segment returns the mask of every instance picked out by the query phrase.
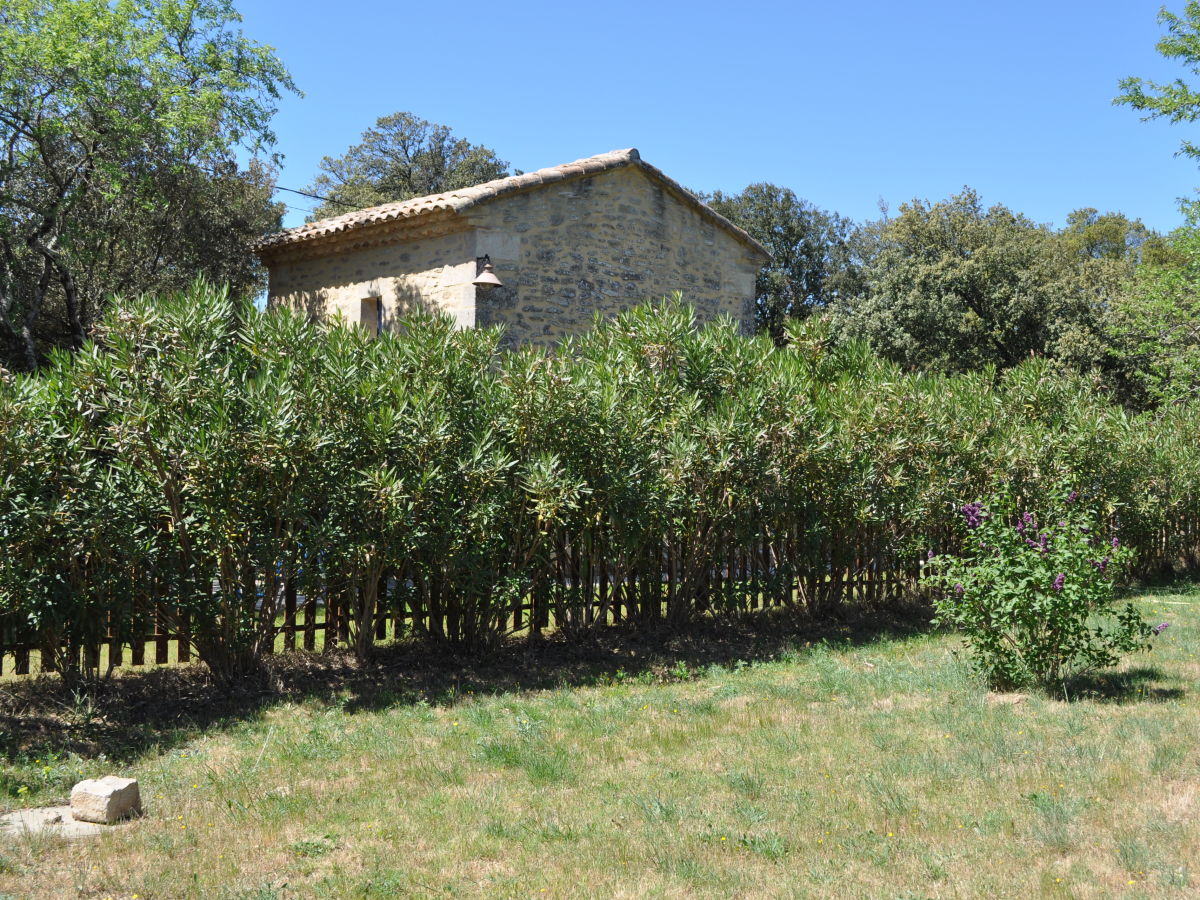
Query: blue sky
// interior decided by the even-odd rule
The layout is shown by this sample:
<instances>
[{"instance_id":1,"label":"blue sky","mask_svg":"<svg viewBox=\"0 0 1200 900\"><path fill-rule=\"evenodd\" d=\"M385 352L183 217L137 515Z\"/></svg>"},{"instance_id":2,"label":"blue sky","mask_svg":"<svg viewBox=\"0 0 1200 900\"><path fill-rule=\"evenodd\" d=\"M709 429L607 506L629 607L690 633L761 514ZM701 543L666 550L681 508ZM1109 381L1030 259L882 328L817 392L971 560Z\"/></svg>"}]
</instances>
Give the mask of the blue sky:
<instances>
[{"instance_id":1,"label":"blue sky","mask_svg":"<svg viewBox=\"0 0 1200 900\"><path fill-rule=\"evenodd\" d=\"M279 184L300 189L311 183L322 155L341 155L377 117L402 110L451 127L456 134L491 147L514 166L528 171L631 145L673 178L694 189L736 191L758 180L782 185L820 206L860 220L877 217L880 199L894 207L913 198L942 199L970 184L990 203L1003 203L1041 222L1061 225L1070 210L1085 206L1121 211L1163 232L1181 223L1175 200L1200 185L1196 162L1174 156L1185 127L1141 122L1135 111L1111 105L1123 75L1169 80L1187 73L1157 54L1159 0L1010 0L1004 4L937 0L778 3L755 0L716 4L612 0L601 4L517 3L235 0L249 37L274 46L307 96L285 98L274 124L285 160ZM311 205L302 197L280 194L293 207ZM305 212L293 209L285 224L300 224Z\"/></svg>"}]
</instances>

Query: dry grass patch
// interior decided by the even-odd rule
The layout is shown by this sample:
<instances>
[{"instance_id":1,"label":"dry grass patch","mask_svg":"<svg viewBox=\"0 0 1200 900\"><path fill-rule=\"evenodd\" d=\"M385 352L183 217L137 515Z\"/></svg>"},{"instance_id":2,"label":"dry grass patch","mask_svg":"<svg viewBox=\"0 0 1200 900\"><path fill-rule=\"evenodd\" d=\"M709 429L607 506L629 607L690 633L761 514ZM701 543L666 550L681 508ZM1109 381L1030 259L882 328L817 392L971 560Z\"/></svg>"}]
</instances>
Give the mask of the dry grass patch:
<instances>
[{"instance_id":1,"label":"dry grass patch","mask_svg":"<svg viewBox=\"0 0 1200 900\"><path fill-rule=\"evenodd\" d=\"M1197 659L1200 593L1171 597L1171 628L1152 657L1133 660L1124 672L1078 685L1079 699L1069 704L1034 695L999 703L966 673L950 636L918 636L853 645L800 647L769 662L705 667L688 681L624 675L595 678L593 685L465 695L438 704L409 698L358 704L348 694L288 700L134 759L150 814L130 828L85 846L22 840L0 847L0 894L24 897L436 897L1182 897L1195 895L1200 828L1195 812L1200 773L1192 748L1200 722L1200 699L1180 674ZM6 770L9 777L25 777L19 759Z\"/></svg>"}]
</instances>

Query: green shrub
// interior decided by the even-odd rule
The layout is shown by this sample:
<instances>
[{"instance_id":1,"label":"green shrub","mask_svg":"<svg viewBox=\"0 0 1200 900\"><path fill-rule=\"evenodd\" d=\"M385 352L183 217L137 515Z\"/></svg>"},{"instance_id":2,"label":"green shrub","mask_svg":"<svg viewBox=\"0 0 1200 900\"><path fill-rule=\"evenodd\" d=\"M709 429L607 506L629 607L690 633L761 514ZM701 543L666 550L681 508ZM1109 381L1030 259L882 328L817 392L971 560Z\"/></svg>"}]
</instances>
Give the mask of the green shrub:
<instances>
[{"instance_id":1,"label":"green shrub","mask_svg":"<svg viewBox=\"0 0 1200 900\"><path fill-rule=\"evenodd\" d=\"M1114 609L1114 578L1130 556L1117 537L1109 537L1073 491L1060 501L1048 503L1036 515L1002 495L960 507L967 533L960 555L929 556L924 581L935 589L936 623L963 630L977 668L994 688L1005 689L1036 685L1050 686L1076 673L1113 666L1124 653L1147 649L1153 630L1130 604Z\"/></svg>"},{"instance_id":2,"label":"green shrub","mask_svg":"<svg viewBox=\"0 0 1200 900\"><path fill-rule=\"evenodd\" d=\"M184 295L116 303L83 351L56 356L41 373L0 378L0 639L36 648L70 679L99 677L100 643L126 644L160 614L225 684L252 672L277 641L278 620L293 591L326 605L326 645L347 644L365 658L378 638L382 610L399 614L408 630L448 644L478 648L515 631L583 633L615 622L631 629L732 615L774 604L825 616L850 603L876 609L913 599L925 549L953 557L964 543L955 526L955 498L1002 478L1022 496L1039 496L1058 483L1087 484L1095 509L1131 547L1130 572L1200 566L1200 417L1188 406L1137 419L1111 404L1088 382L1033 359L1003 373L929 376L903 371L857 344L837 344L819 316L790 326L788 347L741 335L729 320L700 326L678 298L630 309L557 348L500 353L498 331L456 328L451 319L415 313L377 337L337 322L319 325L286 310L263 311L199 283ZM1095 664L1102 656L1079 650L1063 665Z\"/></svg>"}]
</instances>

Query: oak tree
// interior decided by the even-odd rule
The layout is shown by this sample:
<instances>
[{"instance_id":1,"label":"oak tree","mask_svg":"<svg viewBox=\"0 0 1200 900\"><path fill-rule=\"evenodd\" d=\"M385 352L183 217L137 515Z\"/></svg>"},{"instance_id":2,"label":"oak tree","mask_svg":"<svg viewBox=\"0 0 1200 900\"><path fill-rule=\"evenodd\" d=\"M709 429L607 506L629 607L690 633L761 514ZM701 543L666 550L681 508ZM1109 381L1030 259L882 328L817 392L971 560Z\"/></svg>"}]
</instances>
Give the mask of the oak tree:
<instances>
[{"instance_id":1,"label":"oak tree","mask_svg":"<svg viewBox=\"0 0 1200 900\"><path fill-rule=\"evenodd\" d=\"M237 26L240 18L229 0L7 0L0 10L0 357L21 368L36 367L42 348L61 334L69 346L82 346L95 313L113 290L140 292L160 285L135 273L161 271L166 259L179 268L196 261L187 216L197 197L208 193L207 215L219 215L223 189L258 198L246 224L258 230L270 217L270 196L263 196L265 169L241 175L232 163L237 147L257 155L275 141L268 125L281 91L295 89L289 74L270 48L247 39ZM202 254L210 264L188 274L221 275L221 252ZM108 279L104 271L122 270L129 278Z\"/></svg>"},{"instance_id":2,"label":"oak tree","mask_svg":"<svg viewBox=\"0 0 1200 900\"><path fill-rule=\"evenodd\" d=\"M362 134L361 140L339 157L324 157L319 165L320 172L307 191L325 200L307 218L311 221L363 208L457 189L504 177L509 174L508 164L492 150L454 135L449 127L421 119L408 112L398 112L381 118Z\"/></svg>"},{"instance_id":3,"label":"oak tree","mask_svg":"<svg viewBox=\"0 0 1200 900\"><path fill-rule=\"evenodd\" d=\"M821 209L796 195L792 190L767 183L756 183L737 194L727 195L719 191L703 199L715 210L746 231L772 253L772 260L759 272L756 282L756 325L777 340L783 339L785 324L789 318L803 318L813 310L825 307L849 287L857 273L850 247L855 225L848 218Z\"/></svg>"}]
</instances>

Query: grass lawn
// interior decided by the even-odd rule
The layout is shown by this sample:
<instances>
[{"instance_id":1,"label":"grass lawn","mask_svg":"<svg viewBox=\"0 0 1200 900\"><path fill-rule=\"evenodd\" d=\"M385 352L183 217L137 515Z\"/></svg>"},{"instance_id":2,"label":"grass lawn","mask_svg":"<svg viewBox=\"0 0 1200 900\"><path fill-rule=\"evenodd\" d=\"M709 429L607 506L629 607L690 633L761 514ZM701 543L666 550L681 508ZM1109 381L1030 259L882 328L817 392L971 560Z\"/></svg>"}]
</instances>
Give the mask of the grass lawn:
<instances>
[{"instance_id":1,"label":"grass lawn","mask_svg":"<svg viewBox=\"0 0 1200 900\"><path fill-rule=\"evenodd\" d=\"M116 770L138 776L147 816L86 843L27 837L0 843L0 896L117 898L426 897L1182 897L1200 894L1200 591L1162 591L1139 599L1150 619L1173 623L1151 654L1133 659L1122 674L1076 687L1086 695L1070 703L1038 696L991 696L969 676L950 635L913 635L807 645L803 637L747 652L748 662L705 663L702 654L671 646L569 677L528 669L533 688L470 678L432 692L390 683L366 698L360 689L303 691L157 729L152 725L124 744L83 701L61 716L79 725L71 741L125 748L120 762L55 751L52 731L10 737L0 771L0 807L60 801L75 778ZM183 690L178 670L152 676Z\"/></svg>"}]
</instances>

